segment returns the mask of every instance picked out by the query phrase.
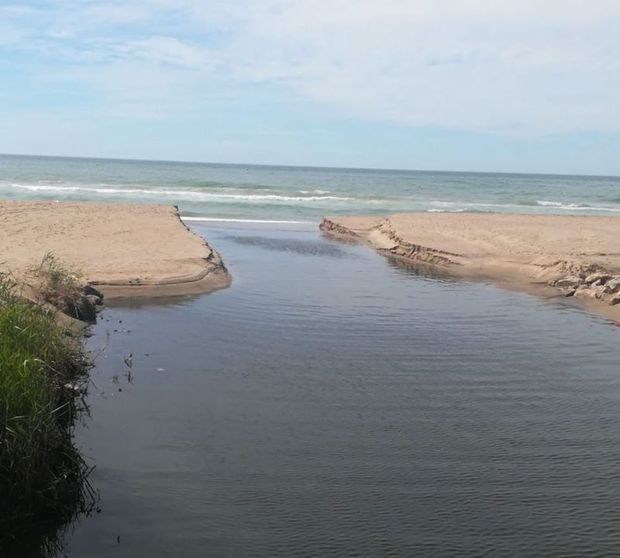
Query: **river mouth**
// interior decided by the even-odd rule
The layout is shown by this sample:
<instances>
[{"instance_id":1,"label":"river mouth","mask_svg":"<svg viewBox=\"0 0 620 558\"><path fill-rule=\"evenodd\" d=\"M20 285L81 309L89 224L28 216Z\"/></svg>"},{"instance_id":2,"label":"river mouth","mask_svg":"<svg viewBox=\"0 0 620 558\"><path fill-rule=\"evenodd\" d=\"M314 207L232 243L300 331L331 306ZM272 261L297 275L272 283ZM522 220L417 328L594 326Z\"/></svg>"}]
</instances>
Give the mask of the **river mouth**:
<instances>
[{"instance_id":1,"label":"river mouth","mask_svg":"<svg viewBox=\"0 0 620 558\"><path fill-rule=\"evenodd\" d=\"M333 242L312 230L197 227L223 257L234 279L230 288L210 295L140 302L107 308L88 343L96 359L88 399L90 414L76 431L76 443L95 468L90 480L100 494L100 511L69 526L61 556L281 556L404 555L602 555L614 553L620 543L620 347L617 328L578 309L480 284L461 281L391 264L365 246Z\"/></svg>"}]
</instances>

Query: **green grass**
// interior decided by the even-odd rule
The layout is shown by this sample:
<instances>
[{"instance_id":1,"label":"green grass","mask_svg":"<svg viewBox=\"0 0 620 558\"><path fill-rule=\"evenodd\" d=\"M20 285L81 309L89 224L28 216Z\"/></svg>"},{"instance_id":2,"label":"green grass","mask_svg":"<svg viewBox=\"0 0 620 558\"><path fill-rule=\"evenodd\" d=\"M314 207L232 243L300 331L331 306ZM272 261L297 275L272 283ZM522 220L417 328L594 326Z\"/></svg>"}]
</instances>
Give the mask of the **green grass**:
<instances>
[{"instance_id":1,"label":"green grass","mask_svg":"<svg viewBox=\"0 0 620 558\"><path fill-rule=\"evenodd\" d=\"M80 297L82 285L81 274L71 270L58 258L52 252L48 252L43 258L40 264L30 270L30 274L36 279L39 284L39 289L42 299L72 316L77 315L75 308L76 302Z\"/></svg>"},{"instance_id":2,"label":"green grass","mask_svg":"<svg viewBox=\"0 0 620 558\"><path fill-rule=\"evenodd\" d=\"M15 283L6 275L0 274L0 539L9 532L17 533L21 527L37 522L46 522L69 517L86 504L89 487L83 481L87 472L84 462L72 444L71 427L76 411L76 402L74 384L84 378L88 365L79 342L57 322L53 313L17 296Z\"/></svg>"}]
</instances>

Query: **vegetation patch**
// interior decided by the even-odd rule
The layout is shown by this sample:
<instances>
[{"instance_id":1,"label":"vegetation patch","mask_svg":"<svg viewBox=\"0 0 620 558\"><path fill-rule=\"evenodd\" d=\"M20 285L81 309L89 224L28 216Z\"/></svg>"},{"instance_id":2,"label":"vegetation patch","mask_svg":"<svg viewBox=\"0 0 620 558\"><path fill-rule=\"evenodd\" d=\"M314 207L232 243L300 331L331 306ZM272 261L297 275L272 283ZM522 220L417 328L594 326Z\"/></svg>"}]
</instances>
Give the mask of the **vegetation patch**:
<instances>
[{"instance_id":1,"label":"vegetation patch","mask_svg":"<svg viewBox=\"0 0 620 558\"><path fill-rule=\"evenodd\" d=\"M84 282L79 272L72 271L50 251L43 258L39 265L30 269L30 275L34 282L33 286L40 300L51 305L70 317L88 322L94 322L96 318L96 305L101 303L101 295L91 297L98 300L91 300L90 296L84 293Z\"/></svg>"},{"instance_id":2,"label":"vegetation patch","mask_svg":"<svg viewBox=\"0 0 620 558\"><path fill-rule=\"evenodd\" d=\"M33 525L59 524L93 504L92 491L87 481L88 468L72 443L71 427L81 404L78 395L84 393L86 373L89 365L79 340L56 319L54 311L18 296L16 283L7 274L0 274L0 549L8 539L17 537L25 529L32 530ZM73 292L76 284L66 270L55 267L55 261L48 258L42 268L49 276L49 284L58 290L43 295L48 302L59 303Z\"/></svg>"}]
</instances>

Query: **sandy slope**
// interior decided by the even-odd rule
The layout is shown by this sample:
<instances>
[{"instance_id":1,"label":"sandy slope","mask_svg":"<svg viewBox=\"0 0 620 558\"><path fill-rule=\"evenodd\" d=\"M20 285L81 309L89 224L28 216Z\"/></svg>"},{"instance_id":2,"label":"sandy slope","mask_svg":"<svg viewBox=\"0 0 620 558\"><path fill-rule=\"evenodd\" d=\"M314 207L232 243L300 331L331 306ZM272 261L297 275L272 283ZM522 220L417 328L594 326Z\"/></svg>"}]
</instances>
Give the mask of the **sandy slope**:
<instances>
[{"instance_id":1,"label":"sandy slope","mask_svg":"<svg viewBox=\"0 0 620 558\"><path fill-rule=\"evenodd\" d=\"M175 208L170 206L114 204L0 201L0 269L9 269L18 276L26 274L27 270L41 261L45 253L52 252L71 268L79 270L87 281L97 285L108 296L147 295L164 295L206 291L228 285L230 278L217 253L198 236L189 231L181 221Z\"/></svg>"},{"instance_id":2,"label":"sandy slope","mask_svg":"<svg viewBox=\"0 0 620 558\"><path fill-rule=\"evenodd\" d=\"M557 216L460 213L413 213L392 215L388 217L332 217L324 219L321 228L329 233L354 235L366 240L377 249L387 254L442 267L454 274L469 277L484 277L525 287L535 285L552 285L556 294L575 296L595 305L605 315L620 321L620 287L613 282L620 274L620 218L592 216Z\"/></svg>"}]
</instances>

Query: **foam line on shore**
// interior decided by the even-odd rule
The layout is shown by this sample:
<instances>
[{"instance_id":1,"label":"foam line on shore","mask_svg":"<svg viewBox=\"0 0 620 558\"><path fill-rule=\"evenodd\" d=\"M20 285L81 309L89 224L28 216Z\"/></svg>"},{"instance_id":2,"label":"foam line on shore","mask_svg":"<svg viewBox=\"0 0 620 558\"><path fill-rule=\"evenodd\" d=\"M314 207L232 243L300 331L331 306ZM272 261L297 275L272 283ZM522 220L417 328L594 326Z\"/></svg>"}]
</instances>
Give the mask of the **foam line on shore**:
<instances>
[{"instance_id":1,"label":"foam line on shore","mask_svg":"<svg viewBox=\"0 0 620 558\"><path fill-rule=\"evenodd\" d=\"M350 201L354 199L346 196L322 195L307 195L303 196L295 195L244 193L233 193L226 189L208 191L204 190L152 188L138 188L101 187L73 185L69 186L11 183L12 188L35 192L64 193L83 193L107 195L136 195L156 197L177 197L207 201L225 201L272 202L277 203L288 202Z\"/></svg>"},{"instance_id":2,"label":"foam line on shore","mask_svg":"<svg viewBox=\"0 0 620 558\"><path fill-rule=\"evenodd\" d=\"M181 216L182 221L195 222L217 222L240 223L263 224L299 224L310 225L315 224L315 222L309 221L283 220L272 220L250 219L229 218L211 217L201 217Z\"/></svg>"}]
</instances>

